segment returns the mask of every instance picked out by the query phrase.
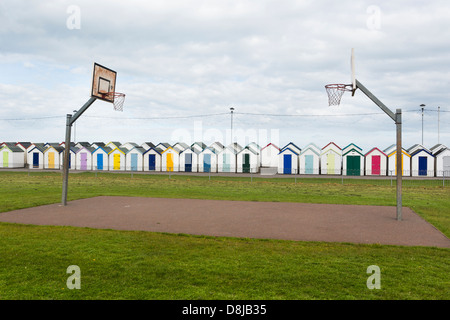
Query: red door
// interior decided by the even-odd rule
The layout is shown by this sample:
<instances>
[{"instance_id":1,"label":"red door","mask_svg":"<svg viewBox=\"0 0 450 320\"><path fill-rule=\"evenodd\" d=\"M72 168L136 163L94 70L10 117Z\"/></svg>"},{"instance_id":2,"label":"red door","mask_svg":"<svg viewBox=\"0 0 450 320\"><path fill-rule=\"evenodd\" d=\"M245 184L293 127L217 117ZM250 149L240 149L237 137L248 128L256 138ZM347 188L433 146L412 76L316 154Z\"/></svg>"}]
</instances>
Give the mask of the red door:
<instances>
[{"instance_id":1,"label":"red door","mask_svg":"<svg viewBox=\"0 0 450 320\"><path fill-rule=\"evenodd\" d=\"M379 155L376 155L372 156L372 175L380 175L381 157Z\"/></svg>"}]
</instances>

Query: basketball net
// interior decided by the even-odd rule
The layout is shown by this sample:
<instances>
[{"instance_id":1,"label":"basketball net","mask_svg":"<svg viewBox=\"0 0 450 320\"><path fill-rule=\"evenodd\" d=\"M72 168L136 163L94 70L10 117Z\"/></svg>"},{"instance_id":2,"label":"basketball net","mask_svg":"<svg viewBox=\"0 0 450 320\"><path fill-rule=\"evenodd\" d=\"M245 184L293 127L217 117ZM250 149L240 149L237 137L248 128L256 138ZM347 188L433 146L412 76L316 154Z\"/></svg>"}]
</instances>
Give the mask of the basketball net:
<instances>
[{"instance_id":1,"label":"basketball net","mask_svg":"<svg viewBox=\"0 0 450 320\"><path fill-rule=\"evenodd\" d=\"M113 106L115 111L123 111L123 106L125 99L125 94L117 92L112 92L104 95L106 96L104 97L108 97L108 98L113 100Z\"/></svg>"},{"instance_id":2,"label":"basketball net","mask_svg":"<svg viewBox=\"0 0 450 320\"><path fill-rule=\"evenodd\" d=\"M347 87L352 87L352 85L338 84L330 84L325 86L328 96L329 106L340 105L341 98L345 91L353 91Z\"/></svg>"}]
</instances>

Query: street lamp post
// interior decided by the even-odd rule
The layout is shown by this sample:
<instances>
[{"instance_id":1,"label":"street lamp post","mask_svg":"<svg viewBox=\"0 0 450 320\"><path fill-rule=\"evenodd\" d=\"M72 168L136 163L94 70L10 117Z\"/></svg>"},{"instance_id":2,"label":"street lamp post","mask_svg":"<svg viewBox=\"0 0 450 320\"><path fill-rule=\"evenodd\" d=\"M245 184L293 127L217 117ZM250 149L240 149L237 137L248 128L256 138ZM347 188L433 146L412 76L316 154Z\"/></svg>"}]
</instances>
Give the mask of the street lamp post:
<instances>
[{"instance_id":1,"label":"street lamp post","mask_svg":"<svg viewBox=\"0 0 450 320\"><path fill-rule=\"evenodd\" d=\"M425 104L421 104L420 106L422 111L422 147L424 143L423 142L423 120L424 110Z\"/></svg>"},{"instance_id":2,"label":"street lamp post","mask_svg":"<svg viewBox=\"0 0 450 320\"><path fill-rule=\"evenodd\" d=\"M234 107L232 107L230 108L231 114L231 138L230 143L233 143L233 115Z\"/></svg>"}]
</instances>

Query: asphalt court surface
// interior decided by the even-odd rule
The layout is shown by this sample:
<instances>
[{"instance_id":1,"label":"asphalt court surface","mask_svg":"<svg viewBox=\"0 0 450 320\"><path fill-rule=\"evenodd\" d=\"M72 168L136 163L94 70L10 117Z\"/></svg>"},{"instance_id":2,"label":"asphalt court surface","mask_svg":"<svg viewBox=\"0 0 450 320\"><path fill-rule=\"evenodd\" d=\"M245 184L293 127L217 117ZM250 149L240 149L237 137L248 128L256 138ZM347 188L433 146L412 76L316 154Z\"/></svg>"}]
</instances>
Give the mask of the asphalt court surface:
<instances>
[{"instance_id":1,"label":"asphalt court surface","mask_svg":"<svg viewBox=\"0 0 450 320\"><path fill-rule=\"evenodd\" d=\"M320 204L210 200L125 197L112 197L102 196L86 199L71 201L65 206L54 204L0 213L0 221L23 224L67 226L122 230L134 230L216 236L309 241L340 242L413 246L426 246L450 248L450 240L441 232L410 209L405 206L402 211L403 221L396 221L396 207L380 206Z\"/></svg>"}]
</instances>

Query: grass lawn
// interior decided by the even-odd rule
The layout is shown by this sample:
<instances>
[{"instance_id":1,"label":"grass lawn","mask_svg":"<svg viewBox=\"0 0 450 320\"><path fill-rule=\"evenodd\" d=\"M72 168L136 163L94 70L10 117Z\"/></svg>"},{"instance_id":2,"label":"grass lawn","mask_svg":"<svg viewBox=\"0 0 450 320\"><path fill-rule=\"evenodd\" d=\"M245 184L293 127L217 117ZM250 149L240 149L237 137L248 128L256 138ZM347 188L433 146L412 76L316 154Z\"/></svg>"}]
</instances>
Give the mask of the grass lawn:
<instances>
[{"instance_id":1,"label":"grass lawn","mask_svg":"<svg viewBox=\"0 0 450 320\"><path fill-rule=\"evenodd\" d=\"M0 223L0 299L253 299L450 299L450 250L437 248L370 245L339 243L305 242L207 237L157 233L90 229L86 228L30 226ZM353 180L344 184L332 179L278 179L214 177L210 181L207 177L152 175L98 173L70 174L69 200L105 195L138 196L264 201L386 205L395 205L395 188L389 184L364 180ZM33 172L0 172L0 212L61 201L61 173ZM417 183L403 188L403 204L411 208L450 237L450 188ZM72 264L81 268L81 290L69 290L65 284L69 275L65 271ZM365 284L369 276L366 272L369 265L378 265L381 271L381 290L369 290Z\"/></svg>"}]
</instances>

